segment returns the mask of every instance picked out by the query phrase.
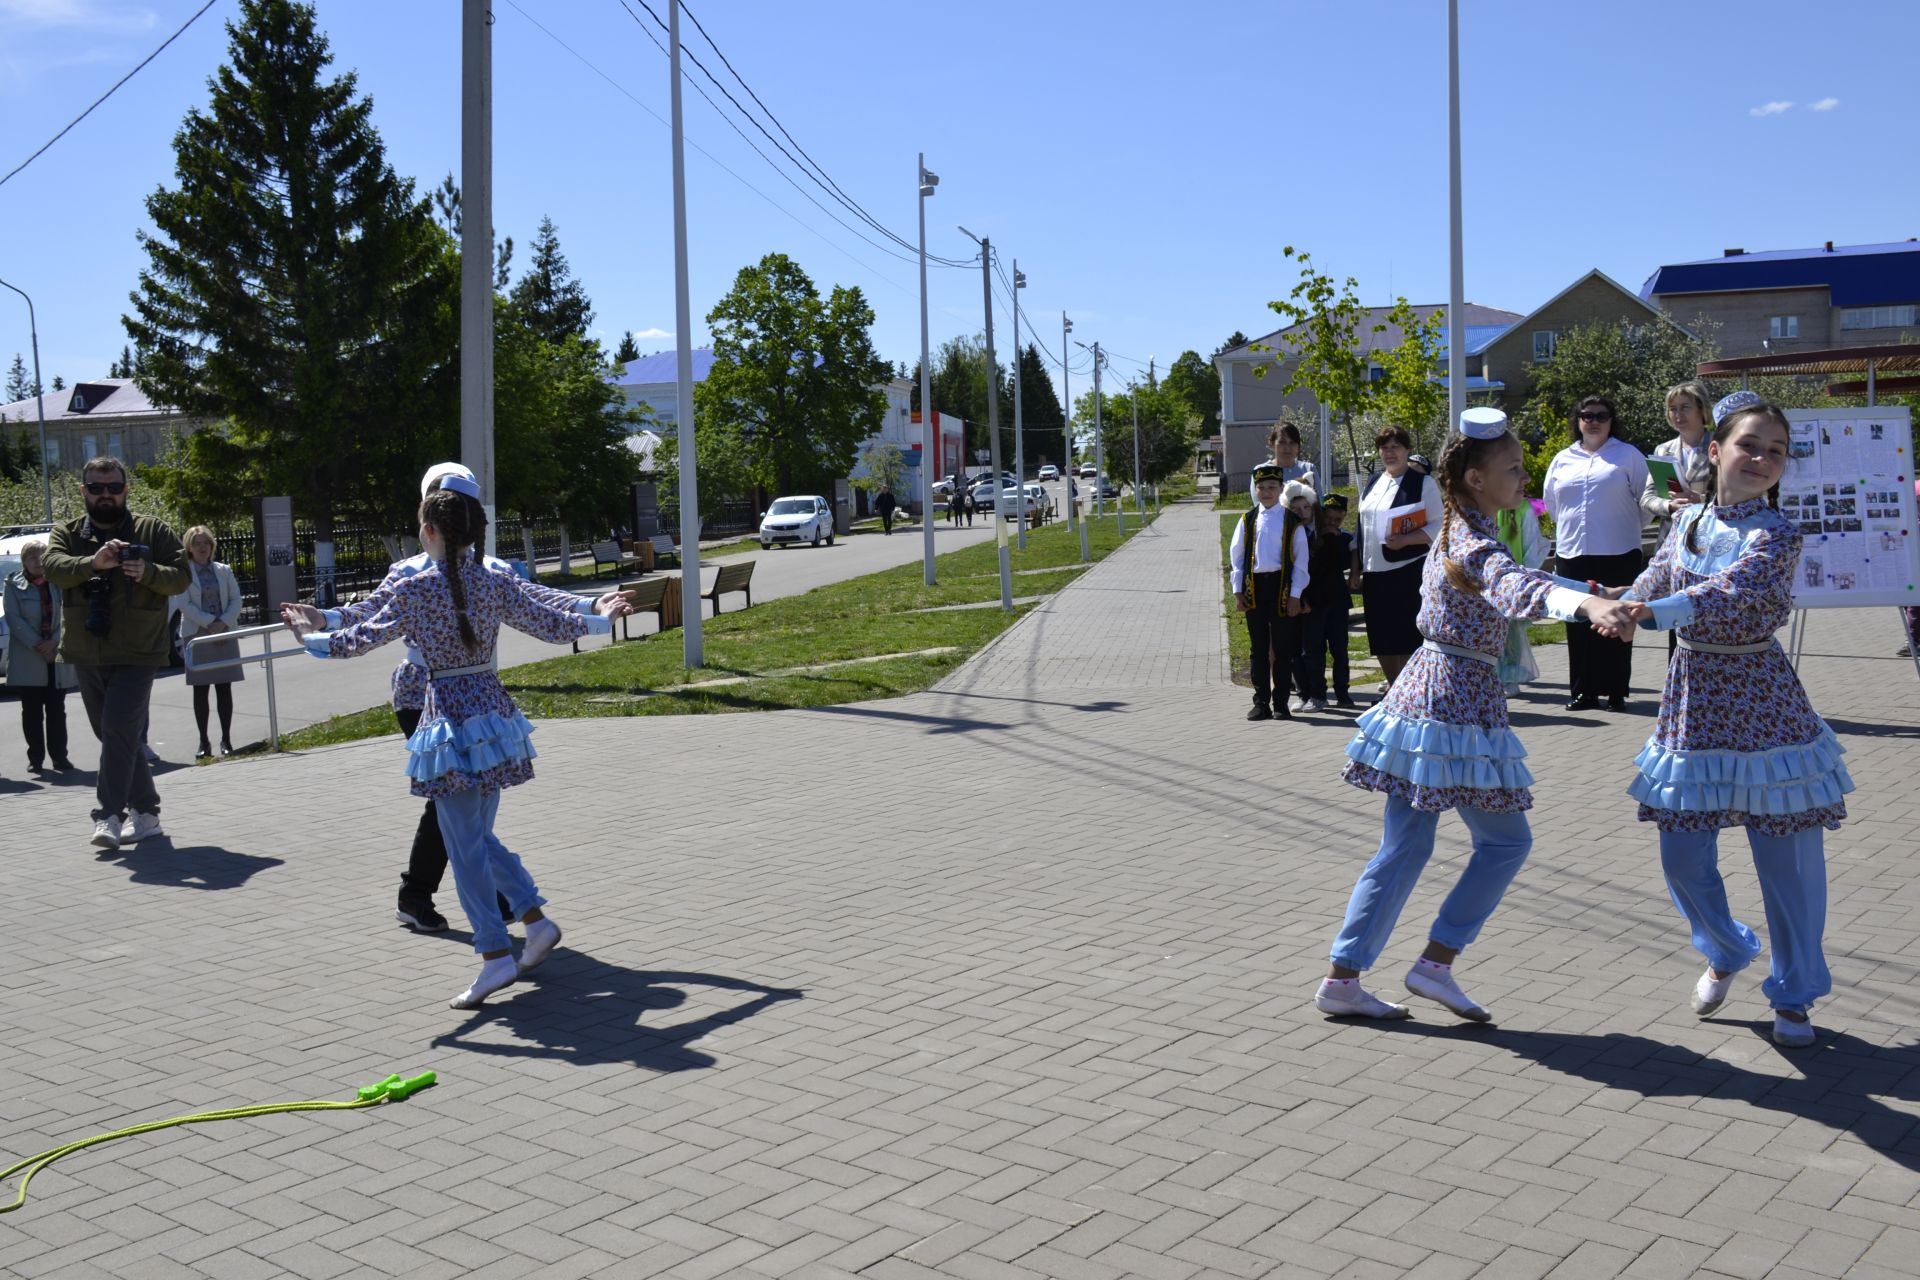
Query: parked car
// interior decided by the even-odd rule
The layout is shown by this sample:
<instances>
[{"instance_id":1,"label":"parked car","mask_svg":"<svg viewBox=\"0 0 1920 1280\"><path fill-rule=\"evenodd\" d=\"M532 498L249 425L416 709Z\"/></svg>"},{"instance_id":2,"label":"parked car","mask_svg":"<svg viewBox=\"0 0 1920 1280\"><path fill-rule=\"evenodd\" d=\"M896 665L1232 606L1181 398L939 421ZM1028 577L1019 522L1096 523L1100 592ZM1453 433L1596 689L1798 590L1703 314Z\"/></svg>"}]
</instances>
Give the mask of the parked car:
<instances>
[{"instance_id":1,"label":"parked car","mask_svg":"<svg viewBox=\"0 0 1920 1280\"><path fill-rule=\"evenodd\" d=\"M1041 481L1057 481L1060 477L1060 470L1055 464L1045 464L1040 467L1036 477Z\"/></svg>"},{"instance_id":2,"label":"parked car","mask_svg":"<svg viewBox=\"0 0 1920 1280\"><path fill-rule=\"evenodd\" d=\"M955 479L950 476L935 481L932 486L932 492L935 497L950 497L954 491Z\"/></svg>"},{"instance_id":3,"label":"parked car","mask_svg":"<svg viewBox=\"0 0 1920 1280\"><path fill-rule=\"evenodd\" d=\"M1116 498L1120 497L1120 491L1110 478L1102 476L1097 479L1095 488L1099 497L1103 499Z\"/></svg>"},{"instance_id":4,"label":"parked car","mask_svg":"<svg viewBox=\"0 0 1920 1280\"><path fill-rule=\"evenodd\" d=\"M1046 516L1050 518L1055 514L1055 504L1051 493L1041 483L1031 483L1025 486L1026 491L1037 501L1038 509Z\"/></svg>"},{"instance_id":5,"label":"parked car","mask_svg":"<svg viewBox=\"0 0 1920 1280\"><path fill-rule=\"evenodd\" d=\"M977 508L983 510L990 509L995 502L997 491L1006 485L989 477L977 481L969 490L969 495Z\"/></svg>"},{"instance_id":6,"label":"parked car","mask_svg":"<svg viewBox=\"0 0 1920 1280\"><path fill-rule=\"evenodd\" d=\"M1094 463L1082 463L1078 470L1079 478L1088 479L1094 478L1097 474L1097 469Z\"/></svg>"},{"instance_id":7,"label":"parked car","mask_svg":"<svg viewBox=\"0 0 1920 1280\"><path fill-rule=\"evenodd\" d=\"M816 495L777 498L762 517L758 537L763 549L805 541L817 548L823 541L831 547L835 537L832 508L824 498Z\"/></svg>"}]
</instances>

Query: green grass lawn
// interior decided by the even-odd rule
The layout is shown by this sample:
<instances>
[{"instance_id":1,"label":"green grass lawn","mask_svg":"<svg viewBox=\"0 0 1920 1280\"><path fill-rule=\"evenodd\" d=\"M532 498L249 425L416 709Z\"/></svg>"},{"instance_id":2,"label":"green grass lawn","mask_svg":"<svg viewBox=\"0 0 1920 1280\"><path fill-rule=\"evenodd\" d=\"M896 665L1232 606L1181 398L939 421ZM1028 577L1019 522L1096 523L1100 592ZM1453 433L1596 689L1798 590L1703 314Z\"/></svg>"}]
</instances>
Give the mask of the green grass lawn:
<instances>
[{"instance_id":1,"label":"green grass lawn","mask_svg":"<svg viewBox=\"0 0 1920 1280\"><path fill-rule=\"evenodd\" d=\"M1232 512L1220 515L1222 555L1222 607L1227 619L1229 648L1234 678L1237 683L1251 686L1250 668L1251 643L1246 626L1233 600L1225 551L1230 544L1234 525L1247 503L1236 499ZM1362 623L1360 597L1355 592L1351 597L1351 629L1348 642L1349 662L1372 661ZM1529 626L1529 642L1535 647L1565 642L1565 629L1561 623L1546 623ZM1363 674L1355 670L1353 685L1377 683L1381 677L1376 670Z\"/></svg>"},{"instance_id":2,"label":"green grass lawn","mask_svg":"<svg viewBox=\"0 0 1920 1280\"><path fill-rule=\"evenodd\" d=\"M501 680L522 711L534 718L708 713L813 706L897 696L929 687L1005 629L1018 616L994 608L916 611L999 600L996 544L990 540L936 557L937 587L926 587L920 561L707 619L704 629L705 668L685 668L680 630L503 670ZM1011 567L1029 572L1014 581L1015 597L1050 594L1082 573L1078 536L1057 522L1029 532L1027 549L1010 548ZM284 748L298 749L395 732L392 712L384 705L321 722L282 737ZM1090 555L1097 562L1122 542L1111 520L1089 524ZM875 659L848 666L819 668L854 659ZM1129 537L1142 526L1129 518Z\"/></svg>"}]
</instances>

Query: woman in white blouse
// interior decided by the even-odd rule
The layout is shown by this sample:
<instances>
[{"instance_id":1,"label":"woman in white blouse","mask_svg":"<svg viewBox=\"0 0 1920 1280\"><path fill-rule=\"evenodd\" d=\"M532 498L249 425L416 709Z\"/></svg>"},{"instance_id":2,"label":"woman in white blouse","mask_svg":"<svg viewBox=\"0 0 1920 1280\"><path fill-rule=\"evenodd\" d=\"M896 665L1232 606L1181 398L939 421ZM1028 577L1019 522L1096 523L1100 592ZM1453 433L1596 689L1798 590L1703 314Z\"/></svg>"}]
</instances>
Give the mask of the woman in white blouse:
<instances>
[{"instance_id":1,"label":"woman in white blouse","mask_svg":"<svg viewBox=\"0 0 1920 1280\"><path fill-rule=\"evenodd\" d=\"M1373 441L1381 470L1369 479L1361 492L1351 588L1362 593L1364 622L1370 652L1380 664L1389 686L1422 641L1416 622L1421 603L1421 580L1428 548L1441 523L1442 499L1438 482L1409 466L1412 440L1408 432L1397 426L1388 426ZM1425 518L1407 533L1394 533L1388 527L1387 513L1396 508L1418 506Z\"/></svg>"},{"instance_id":2,"label":"woman in white blouse","mask_svg":"<svg viewBox=\"0 0 1920 1280\"><path fill-rule=\"evenodd\" d=\"M1650 474L1640 450L1613 435L1618 413L1610 399L1595 395L1584 398L1572 417L1574 442L1554 457L1544 480L1544 501L1555 523L1556 571L1560 576L1610 587L1630 585L1643 567L1641 498ZM1569 710L1591 710L1605 697L1611 710L1623 710L1631 679L1632 643L1604 638L1583 622L1567 624L1571 695Z\"/></svg>"}]
</instances>

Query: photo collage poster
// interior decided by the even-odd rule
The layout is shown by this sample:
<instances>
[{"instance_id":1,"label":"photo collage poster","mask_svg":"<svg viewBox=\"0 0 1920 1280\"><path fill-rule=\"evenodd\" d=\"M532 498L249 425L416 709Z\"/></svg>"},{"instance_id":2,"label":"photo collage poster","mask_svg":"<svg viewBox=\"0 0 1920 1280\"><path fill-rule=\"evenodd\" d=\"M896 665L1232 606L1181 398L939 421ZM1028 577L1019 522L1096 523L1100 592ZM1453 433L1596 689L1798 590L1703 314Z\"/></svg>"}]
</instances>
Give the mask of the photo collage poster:
<instances>
[{"instance_id":1,"label":"photo collage poster","mask_svg":"<svg viewBox=\"0 0 1920 1280\"><path fill-rule=\"evenodd\" d=\"M1920 604L1920 512L1916 503L1911 426L1905 407L1897 406L1873 409L1791 410L1790 460L1778 492L1781 512L1799 528L1804 538L1795 594L1797 607L1845 607L1874 604Z\"/></svg>"}]
</instances>

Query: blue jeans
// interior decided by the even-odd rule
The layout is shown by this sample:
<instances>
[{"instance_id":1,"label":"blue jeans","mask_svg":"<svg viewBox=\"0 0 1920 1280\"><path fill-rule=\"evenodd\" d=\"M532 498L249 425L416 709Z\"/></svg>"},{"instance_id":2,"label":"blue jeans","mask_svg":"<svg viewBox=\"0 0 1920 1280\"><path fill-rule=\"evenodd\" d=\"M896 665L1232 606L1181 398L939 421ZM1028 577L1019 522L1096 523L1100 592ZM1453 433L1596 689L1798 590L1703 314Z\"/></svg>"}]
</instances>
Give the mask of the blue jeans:
<instances>
[{"instance_id":1,"label":"blue jeans","mask_svg":"<svg viewBox=\"0 0 1920 1280\"><path fill-rule=\"evenodd\" d=\"M1747 828L1772 945L1769 976L1761 990L1775 1009L1804 1013L1832 987L1822 948L1827 894L1823 828L1817 827L1788 836L1766 836ZM1742 970L1758 956L1763 946L1751 928L1732 917L1717 860L1718 832L1661 832L1661 858L1671 898L1691 927L1692 943L1714 969L1725 974Z\"/></svg>"},{"instance_id":2,"label":"blue jeans","mask_svg":"<svg viewBox=\"0 0 1920 1280\"><path fill-rule=\"evenodd\" d=\"M460 905L472 928L474 950L479 953L509 950L509 935L499 913L498 898L504 896L516 918L546 902L518 856L505 848L492 832L499 801L499 792L467 789L437 798L435 805L436 817L443 835Z\"/></svg>"},{"instance_id":3,"label":"blue jeans","mask_svg":"<svg viewBox=\"0 0 1920 1280\"><path fill-rule=\"evenodd\" d=\"M1330 953L1333 965L1361 971L1371 968L1380 955L1415 884L1433 852L1439 814L1416 809L1398 796L1388 795L1381 846L1361 874L1351 896L1347 915ZM1459 880L1444 901L1428 937L1448 948L1462 949L1473 942L1529 854L1533 838L1525 813L1494 813L1460 805L1456 811L1471 832L1474 850Z\"/></svg>"}]
</instances>

